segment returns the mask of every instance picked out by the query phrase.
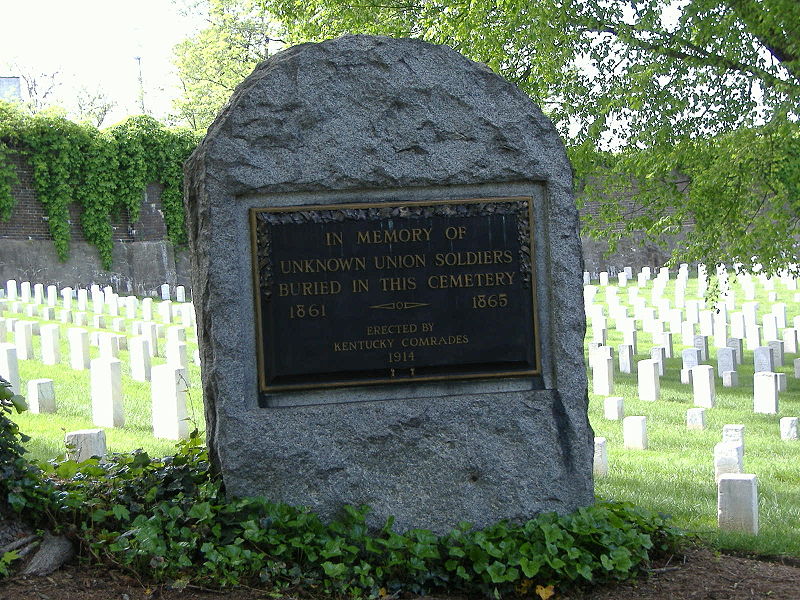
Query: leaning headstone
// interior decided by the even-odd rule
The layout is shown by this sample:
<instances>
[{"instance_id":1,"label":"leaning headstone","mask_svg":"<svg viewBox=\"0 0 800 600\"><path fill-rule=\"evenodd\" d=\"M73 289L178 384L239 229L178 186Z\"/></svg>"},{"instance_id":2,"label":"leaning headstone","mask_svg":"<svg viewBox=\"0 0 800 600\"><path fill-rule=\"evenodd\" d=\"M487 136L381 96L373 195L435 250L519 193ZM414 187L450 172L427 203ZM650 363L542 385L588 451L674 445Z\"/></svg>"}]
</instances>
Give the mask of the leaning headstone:
<instances>
[{"instance_id":1,"label":"leaning headstone","mask_svg":"<svg viewBox=\"0 0 800 600\"><path fill-rule=\"evenodd\" d=\"M67 447L66 458L77 462L81 462L93 457L103 458L106 454L106 441L105 432L101 429L86 429L66 433L65 438L65 443Z\"/></svg>"},{"instance_id":2,"label":"leaning headstone","mask_svg":"<svg viewBox=\"0 0 800 600\"><path fill-rule=\"evenodd\" d=\"M27 400L31 413L56 413L55 393L52 379L35 379L28 381L27 389Z\"/></svg>"},{"instance_id":3,"label":"leaning headstone","mask_svg":"<svg viewBox=\"0 0 800 600\"><path fill-rule=\"evenodd\" d=\"M759 532L759 522L757 480L756 474L724 474L718 480L718 526L721 530L738 531L754 535Z\"/></svg>"},{"instance_id":4,"label":"leaning headstone","mask_svg":"<svg viewBox=\"0 0 800 600\"><path fill-rule=\"evenodd\" d=\"M343 504L368 502L375 526L394 514L397 528L423 527L443 533L464 519L480 527L504 518L525 519L543 510L565 512L592 502L592 439L586 413L586 373L583 362L584 319L580 259L570 168L556 131L525 93L450 49L414 40L348 36L317 44L303 44L272 56L242 83L186 165L186 197L192 260L192 288L198 316L210 455L232 495L266 495L273 501L310 506L325 519L337 514Z\"/></svg>"},{"instance_id":5,"label":"leaning headstone","mask_svg":"<svg viewBox=\"0 0 800 600\"><path fill-rule=\"evenodd\" d=\"M798 439L798 417L782 417L780 420L780 435L782 440L794 440Z\"/></svg>"},{"instance_id":6,"label":"leaning headstone","mask_svg":"<svg viewBox=\"0 0 800 600\"><path fill-rule=\"evenodd\" d=\"M646 425L646 416L630 416L623 419L623 440L624 448L629 449L638 449L642 450L647 449L648 443Z\"/></svg>"},{"instance_id":7,"label":"leaning headstone","mask_svg":"<svg viewBox=\"0 0 800 600\"><path fill-rule=\"evenodd\" d=\"M114 358L98 358L90 361L90 391L93 423L98 426L105 427L123 427L125 422L122 401L121 374L121 362Z\"/></svg>"}]
</instances>

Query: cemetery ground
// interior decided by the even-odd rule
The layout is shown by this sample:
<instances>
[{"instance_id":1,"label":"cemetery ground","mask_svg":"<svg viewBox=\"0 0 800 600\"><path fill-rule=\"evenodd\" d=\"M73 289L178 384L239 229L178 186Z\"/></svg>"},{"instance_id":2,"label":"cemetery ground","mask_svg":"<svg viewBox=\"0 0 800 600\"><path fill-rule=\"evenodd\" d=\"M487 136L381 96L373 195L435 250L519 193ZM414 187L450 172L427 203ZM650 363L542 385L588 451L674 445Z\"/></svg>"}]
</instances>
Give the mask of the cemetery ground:
<instances>
[{"instance_id":1,"label":"cemetery ground","mask_svg":"<svg viewBox=\"0 0 800 600\"><path fill-rule=\"evenodd\" d=\"M655 403L639 399L635 362L651 357L652 335L639 329L632 374L619 373L616 354L613 395L624 398L624 414L647 416L648 447L644 451L623 448L622 421L604 418L604 396L592 394L592 377L589 369L590 418L596 436L606 438L609 467L607 476L595 478L597 497L630 502L674 516L674 523L699 541L700 546L653 565L650 578L568 598L797 598L800 587L800 440L781 440L779 418L800 416L800 380L796 379L791 361L799 354L786 354L785 366L775 369L787 376L787 389L781 393L778 414L753 413L753 351L745 349L736 387L724 387L717 373L715 407L706 409L704 430L689 430L686 426L686 410L694 407L692 386L681 383L681 334L673 335L674 358L666 358L664 375L660 378L661 396ZM19 360L22 391L30 379L49 378L55 382L57 413L14 415L23 432L33 436L28 448L33 458L46 461L64 453L64 432L92 427L88 372L69 369L66 325L62 324L60 365L42 365L39 335L34 337L34 360ZM218 592L153 588L122 572L109 576L105 570L71 566L44 579L19 579L0 585L0 599L53 598L221 598ZM726 424L745 425L744 472L758 475L760 529L756 536L717 529L717 488L714 477L713 451ZM142 448L155 457L172 453L175 442L152 437L150 384L129 378L128 353L121 349L123 400L126 422L123 428L105 428L110 452ZM759 303L759 321L771 309L770 292L787 305L787 328L800 313L795 293L778 282L769 288L757 282L754 300ZM204 427L197 365L190 364L186 412L200 430ZM257 590L242 589L225 593L223 597L237 599L268 597ZM610 317L606 343L616 349L624 340ZM746 300L740 284L733 283L737 311ZM619 303L632 311L626 287L618 287ZM716 366L716 348L709 337L709 358L700 362ZM690 278L685 298L697 298L697 280ZM648 280L638 293L649 302L654 282ZM607 308L605 287L599 286L594 302ZM666 284L663 298L674 298L675 279ZM190 357L196 347L196 338L189 329L187 343ZM587 323L586 356L594 334L591 320ZM2 316L46 322L40 319L7 312ZM125 319L124 330L129 332L133 319ZM91 347L92 358L98 355L98 348ZM288 597L311 593L306 589ZM164 360L154 357L153 365Z\"/></svg>"}]
</instances>

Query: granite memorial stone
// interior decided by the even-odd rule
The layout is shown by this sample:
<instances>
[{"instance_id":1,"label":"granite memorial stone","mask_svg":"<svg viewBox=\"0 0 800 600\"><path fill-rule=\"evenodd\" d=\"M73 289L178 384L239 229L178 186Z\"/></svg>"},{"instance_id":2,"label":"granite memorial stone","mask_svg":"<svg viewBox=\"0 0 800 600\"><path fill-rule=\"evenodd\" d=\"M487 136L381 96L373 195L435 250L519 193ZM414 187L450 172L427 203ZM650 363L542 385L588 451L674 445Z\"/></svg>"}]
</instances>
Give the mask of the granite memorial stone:
<instances>
[{"instance_id":1,"label":"granite memorial stone","mask_svg":"<svg viewBox=\"0 0 800 600\"><path fill-rule=\"evenodd\" d=\"M587 383L583 360L584 317L577 215L571 189L571 169L557 131L525 94L484 67L447 48L418 41L349 35L335 40L292 47L263 62L238 88L186 165L186 194L210 458L230 492L312 507L325 519L335 517L345 504L370 504L373 527L393 515L399 530L422 526L443 533L465 519L481 527L501 519L524 520L543 511L567 512L593 502L592 475L594 437L587 418Z\"/></svg>"}]
</instances>

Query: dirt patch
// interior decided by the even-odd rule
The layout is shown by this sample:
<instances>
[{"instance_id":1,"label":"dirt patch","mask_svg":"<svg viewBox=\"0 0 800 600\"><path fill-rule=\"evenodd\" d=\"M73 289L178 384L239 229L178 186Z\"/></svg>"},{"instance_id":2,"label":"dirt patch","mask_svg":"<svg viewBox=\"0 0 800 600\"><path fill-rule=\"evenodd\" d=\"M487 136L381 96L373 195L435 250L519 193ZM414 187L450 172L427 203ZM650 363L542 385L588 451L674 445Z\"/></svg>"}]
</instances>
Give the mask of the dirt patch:
<instances>
[{"instance_id":1,"label":"dirt patch","mask_svg":"<svg viewBox=\"0 0 800 600\"><path fill-rule=\"evenodd\" d=\"M781 600L797 600L800 596L800 567L791 565L726 555L717 555L706 549L691 549L684 554L656 564L649 576L630 583L596 588L582 592L574 592L565 595L557 593L551 600L732 600L762 598ZM264 591L244 588L229 591L216 591L193 588L175 590L160 586L149 588L128 575L103 569L68 566L47 577L18 577L0 583L0 600L212 600L217 598L227 600L252 600L275 597ZM313 595L299 589L296 595L286 597L305 598ZM437 597L441 600L465 600L460 597Z\"/></svg>"}]
</instances>

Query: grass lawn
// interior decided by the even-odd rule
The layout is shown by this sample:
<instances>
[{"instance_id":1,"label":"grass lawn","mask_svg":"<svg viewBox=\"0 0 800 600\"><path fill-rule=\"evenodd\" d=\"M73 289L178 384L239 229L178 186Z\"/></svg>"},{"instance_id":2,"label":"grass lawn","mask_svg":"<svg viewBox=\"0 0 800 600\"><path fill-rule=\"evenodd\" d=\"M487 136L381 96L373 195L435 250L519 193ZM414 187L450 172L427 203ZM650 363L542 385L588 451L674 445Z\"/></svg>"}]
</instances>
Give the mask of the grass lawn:
<instances>
[{"instance_id":1,"label":"grass lawn","mask_svg":"<svg viewBox=\"0 0 800 600\"><path fill-rule=\"evenodd\" d=\"M738 367L739 387L724 388L720 377L716 378L716 406L706 410L706 430L700 431L686 429L686 411L694 406L691 386L680 384L681 335L673 335L675 357L666 361L660 400L653 402L639 401L635 369L631 375L615 373L615 396L624 397L624 415L647 416L649 448L643 451L623 449L622 422L603 419L603 397L592 394L590 377L590 420L596 435L607 438L610 474L595 481L596 496L604 498L629 501L673 515L678 525L700 536L717 547L761 554L786 554L800 557L800 441L780 440L779 419L785 416L800 416L800 380L795 379L791 361L798 356L787 354L781 372L787 373L788 391L780 393L778 415L753 414L753 352L745 349L743 363ZM713 448L720 441L724 424L745 424L744 471L758 476L760 531L757 537L719 532L716 527L716 486L714 481ZM787 326L800 312L800 307L794 301L794 293L777 283L778 300L787 303ZM650 358L651 336L639 332L637 361ZM759 302L759 315L764 314L770 305L765 291L757 285L755 301ZM622 334L610 328L614 321L609 320L609 345L616 347L623 343ZM716 366L716 349L709 339L710 359L704 363ZM693 299L697 281L690 280L686 298ZM743 291L735 285L738 311L744 299ZM629 306L626 289L620 288L618 295L625 306ZM675 283L671 280L663 297L671 298ZM595 299L595 304L606 302L602 287ZM639 294L649 299L651 284ZM592 339L590 328L587 343Z\"/></svg>"},{"instance_id":2,"label":"grass lawn","mask_svg":"<svg viewBox=\"0 0 800 600\"><path fill-rule=\"evenodd\" d=\"M788 374L788 391L781 393L779 415L755 415L752 410L753 352L745 350L737 388L723 388L719 377L716 381L716 408L706 410L707 429L700 432L686 429L686 409L693 407L692 388L679 382L681 335L675 334L673 340L676 358L667 359L665 375L661 379L661 399L656 402L639 401L635 374L615 374L616 395L625 398L625 414L647 416L649 449L641 451L623 449L621 421L608 421L603 418L603 397L590 394L590 419L596 435L607 438L610 474L596 481L596 495L605 499L626 500L673 515L677 525L697 534L715 547L762 554L785 554L800 557L800 441L781 441L779 433L779 418L785 416L800 416L800 380L795 379L791 361L798 356L786 354L786 365L779 370ZM32 458L47 460L64 453L64 432L92 427L89 391L89 372L70 370L65 324L61 327L61 366L46 366L35 360L19 361L23 393L29 379L46 378L54 379L58 414L24 414L14 416L24 432L33 437L28 446ZM756 537L719 532L716 528L716 486L714 482L713 451L725 424L745 424L745 472L758 475L761 532ZM105 429L110 452L141 448L157 456L172 453L174 441L152 438L150 384L133 381L129 376L128 351L121 351L123 391L126 426L119 429ZM201 431L204 426L199 367L189 365L188 414ZM787 326L800 311L793 292L776 283L777 300L787 303ZM649 358L650 336L639 331L637 361ZM758 284L756 288L760 316L768 310L767 292ZM622 344L622 334L613 329L613 320L609 319L609 345L616 347ZM187 332L189 362L198 344L193 329ZM743 290L735 283L737 311L745 300ZM690 280L685 298L695 299L696 280ZM621 287L618 294L622 304L630 307L626 289ZM716 366L716 350L711 339L709 364ZM664 297L673 298L674 280L668 284ZM652 281L639 294L649 300ZM606 297L601 287L594 303L603 303ZM34 336L36 358L40 357L38 336ZM126 332L130 332L131 320L125 320ZM592 337L588 330L586 347ZM98 349L91 348L93 359ZM154 365L164 361L156 357Z\"/></svg>"}]
</instances>

